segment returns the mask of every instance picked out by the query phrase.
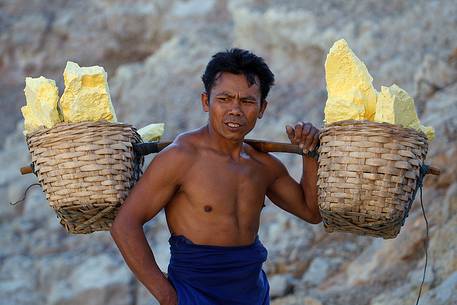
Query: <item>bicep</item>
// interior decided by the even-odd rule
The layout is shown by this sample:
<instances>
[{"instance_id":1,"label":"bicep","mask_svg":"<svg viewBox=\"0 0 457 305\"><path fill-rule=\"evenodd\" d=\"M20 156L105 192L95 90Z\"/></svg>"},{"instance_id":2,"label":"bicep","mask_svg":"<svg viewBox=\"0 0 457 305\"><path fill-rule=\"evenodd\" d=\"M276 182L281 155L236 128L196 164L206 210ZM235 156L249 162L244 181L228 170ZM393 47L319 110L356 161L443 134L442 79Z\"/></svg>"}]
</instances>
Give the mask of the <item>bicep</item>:
<instances>
[{"instance_id":1,"label":"bicep","mask_svg":"<svg viewBox=\"0 0 457 305\"><path fill-rule=\"evenodd\" d=\"M179 173L182 173L182 167L185 162L179 152L172 148L158 154L151 162L141 178L131 190L127 198L123 204L119 212L118 217L128 217L132 220L144 223L154 217L171 200L179 186L180 180Z\"/></svg>"},{"instance_id":2,"label":"bicep","mask_svg":"<svg viewBox=\"0 0 457 305\"><path fill-rule=\"evenodd\" d=\"M312 216L306 204L306 201L302 187L295 179L291 177L284 165L278 160L274 167L275 177L274 181L269 186L267 190L267 197L276 205L282 209L302 219L307 220Z\"/></svg>"}]
</instances>

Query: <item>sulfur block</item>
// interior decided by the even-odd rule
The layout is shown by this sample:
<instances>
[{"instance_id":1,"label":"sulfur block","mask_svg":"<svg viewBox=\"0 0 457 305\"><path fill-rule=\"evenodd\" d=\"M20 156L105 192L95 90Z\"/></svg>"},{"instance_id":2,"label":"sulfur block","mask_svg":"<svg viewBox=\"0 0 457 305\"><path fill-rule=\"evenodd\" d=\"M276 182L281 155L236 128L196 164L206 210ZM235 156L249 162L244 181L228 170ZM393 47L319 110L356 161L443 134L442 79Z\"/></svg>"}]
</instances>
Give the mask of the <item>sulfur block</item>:
<instances>
[{"instance_id":1,"label":"sulfur block","mask_svg":"<svg viewBox=\"0 0 457 305\"><path fill-rule=\"evenodd\" d=\"M62 121L59 113L58 104L58 89L54 80L48 79L42 76L38 78L27 77L25 81L26 85L24 90L26 99L26 105L21 108L24 119L24 135L28 134L40 128L51 128L56 124Z\"/></svg>"},{"instance_id":2,"label":"sulfur block","mask_svg":"<svg viewBox=\"0 0 457 305\"><path fill-rule=\"evenodd\" d=\"M384 122L401 125L404 127L411 128L422 131L426 134L429 140L433 139L435 135L432 127L423 126L420 122L416 112L413 98L404 90L395 84L389 87L382 86L378 95L376 111L374 121L379 122Z\"/></svg>"},{"instance_id":3,"label":"sulfur block","mask_svg":"<svg viewBox=\"0 0 457 305\"><path fill-rule=\"evenodd\" d=\"M325 63L325 68L328 97L324 111L326 123L332 123L338 121L351 119L360 120L373 120L376 109L376 91L372 84L373 79L369 73L365 65L352 51L344 39L340 39L334 43L327 56Z\"/></svg>"},{"instance_id":4,"label":"sulfur block","mask_svg":"<svg viewBox=\"0 0 457 305\"><path fill-rule=\"evenodd\" d=\"M65 122L99 121L104 120L112 122L118 121L111 101L107 79L107 75L103 67L98 66L86 67L81 67L74 62L68 61L64 73L65 90L60 100L63 116Z\"/></svg>"},{"instance_id":5,"label":"sulfur block","mask_svg":"<svg viewBox=\"0 0 457 305\"><path fill-rule=\"evenodd\" d=\"M153 124L150 124L138 130L139 135L140 135L144 142L159 141L162 136L164 132L164 123L157 123Z\"/></svg>"}]
</instances>

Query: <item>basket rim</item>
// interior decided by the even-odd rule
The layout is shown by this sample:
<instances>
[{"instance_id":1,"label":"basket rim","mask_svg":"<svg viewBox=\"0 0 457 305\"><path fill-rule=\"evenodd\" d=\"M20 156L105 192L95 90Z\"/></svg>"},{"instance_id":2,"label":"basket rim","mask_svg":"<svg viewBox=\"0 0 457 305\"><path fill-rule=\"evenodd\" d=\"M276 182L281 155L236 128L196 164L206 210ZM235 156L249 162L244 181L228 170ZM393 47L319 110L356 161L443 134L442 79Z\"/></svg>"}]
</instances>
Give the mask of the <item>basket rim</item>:
<instances>
[{"instance_id":1,"label":"basket rim","mask_svg":"<svg viewBox=\"0 0 457 305\"><path fill-rule=\"evenodd\" d=\"M43 126L40 127L36 130L32 132L25 135L26 139L28 139L35 136L41 135L52 130L53 130L69 126L72 127L77 127L79 124L81 127L98 126L102 125L111 126L122 126L129 127L137 131L137 128L135 127L131 124L120 122L112 122L104 120L101 120L97 121L93 121L71 122L60 122L50 128L47 128Z\"/></svg>"},{"instance_id":2,"label":"basket rim","mask_svg":"<svg viewBox=\"0 0 457 305\"><path fill-rule=\"evenodd\" d=\"M367 120L355 120L351 119L349 120L342 120L327 124L324 124L324 130L326 129L330 129L336 127L341 127L354 125L357 126L373 126L389 128L390 129L395 128L402 129L409 132L412 132L424 137L428 142L428 139L424 132L410 127L404 127L403 125L397 124L393 124L385 122L378 122Z\"/></svg>"},{"instance_id":3,"label":"basket rim","mask_svg":"<svg viewBox=\"0 0 457 305\"><path fill-rule=\"evenodd\" d=\"M423 131L415 129L411 127L406 127L402 125L398 124L393 124L385 122L378 122L367 120L341 120L343 121L338 121L324 125L324 128L328 128L340 126L360 125L365 126L377 126L391 128L398 128L406 130L415 132L427 137Z\"/></svg>"}]
</instances>

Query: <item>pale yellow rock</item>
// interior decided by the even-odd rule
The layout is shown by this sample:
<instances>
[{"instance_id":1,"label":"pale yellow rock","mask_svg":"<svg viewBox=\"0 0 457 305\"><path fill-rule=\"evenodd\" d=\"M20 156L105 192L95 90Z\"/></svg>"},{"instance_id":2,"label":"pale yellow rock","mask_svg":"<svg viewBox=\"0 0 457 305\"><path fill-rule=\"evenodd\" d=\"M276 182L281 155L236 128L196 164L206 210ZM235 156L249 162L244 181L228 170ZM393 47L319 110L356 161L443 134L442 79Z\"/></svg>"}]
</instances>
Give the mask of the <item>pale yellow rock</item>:
<instances>
[{"instance_id":1,"label":"pale yellow rock","mask_svg":"<svg viewBox=\"0 0 457 305\"><path fill-rule=\"evenodd\" d=\"M376 111L374 121L379 122L384 122L401 125L405 127L423 131L427 136L430 141L435 137L435 133L433 127L428 127L421 125L415 109L414 99L404 90L395 84L391 86L389 87L381 86L381 92L378 94Z\"/></svg>"},{"instance_id":2,"label":"pale yellow rock","mask_svg":"<svg viewBox=\"0 0 457 305\"><path fill-rule=\"evenodd\" d=\"M27 104L21 108L24 119L24 135L28 134L40 128L51 128L56 124L62 121L58 109L58 89L54 80L48 79L42 76L38 78L27 77L25 81L26 85L24 90Z\"/></svg>"},{"instance_id":3,"label":"pale yellow rock","mask_svg":"<svg viewBox=\"0 0 457 305\"><path fill-rule=\"evenodd\" d=\"M352 51L344 39L340 39L334 43L327 56L325 64L326 78L328 97L324 111L326 123L332 123L338 121L351 119L360 120L364 119L369 120L373 120L376 109L376 91L372 84L373 79L369 73L365 65Z\"/></svg>"},{"instance_id":4,"label":"pale yellow rock","mask_svg":"<svg viewBox=\"0 0 457 305\"><path fill-rule=\"evenodd\" d=\"M144 142L159 141L162 136L164 132L164 123L157 123L153 124L150 124L138 130L139 135L140 135Z\"/></svg>"},{"instance_id":5,"label":"pale yellow rock","mask_svg":"<svg viewBox=\"0 0 457 305\"><path fill-rule=\"evenodd\" d=\"M74 62L68 61L64 73L65 90L60 100L63 116L65 122L99 121L104 120L112 122L116 122L117 120L113 105L112 106L107 79L107 75L103 67L98 66L86 67L81 67Z\"/></svg>"},{"instance_id":6,"label":"pale yellow rock","mask_svg":"<svg viewBox=\"0 0 457 305\"><path fill-rule=\"evenodd\" d=\"M331 123L339 121L352 119L355 120L363 120L364 118L365 109L363 105L359 105L355 104L351 101L346 100L342 99L332 99L329 103L328 101L324 110L325 114L325 123Z\"/></svg>"},{"instance_id":7,"label":"pale yellow rock","mask_svg":"<svg viewBox=\"0 0 457 305\"><path fill-rule=\"evenodd\" d=\"M425 133L429 141L431 141L435 138L436 134L435 135L435 130L432 126L428 126L420 125L419 127L421 131Z\"/></svg>"}]
</instances>

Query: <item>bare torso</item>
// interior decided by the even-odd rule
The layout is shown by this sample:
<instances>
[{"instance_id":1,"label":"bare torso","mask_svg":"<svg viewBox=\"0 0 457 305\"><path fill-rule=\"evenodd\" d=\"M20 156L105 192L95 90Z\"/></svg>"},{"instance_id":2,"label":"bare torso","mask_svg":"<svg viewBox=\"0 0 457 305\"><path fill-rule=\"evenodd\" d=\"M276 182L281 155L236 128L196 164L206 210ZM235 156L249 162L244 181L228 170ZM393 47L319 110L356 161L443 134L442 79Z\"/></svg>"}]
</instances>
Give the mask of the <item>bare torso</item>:
<instances>
[{"instance_id":1,"label":"bare torso","mask_svg":"<svg viewBox=\"0 0 457 305\"><path fill-rule=\"evenodd\" d=\"M268 186L275 179L268 169L268 154L258 152L248 145L244 143L239 159L235 160L206 145L204 133L201 129L181 136L176 143L179 148L189 155L188 162L183 168L181 184L165 208L169 229L172 234L185 236L196 244L223 245L246 245L253 242L258 232L260 216Z\"/></svg>"}]
</instances>

